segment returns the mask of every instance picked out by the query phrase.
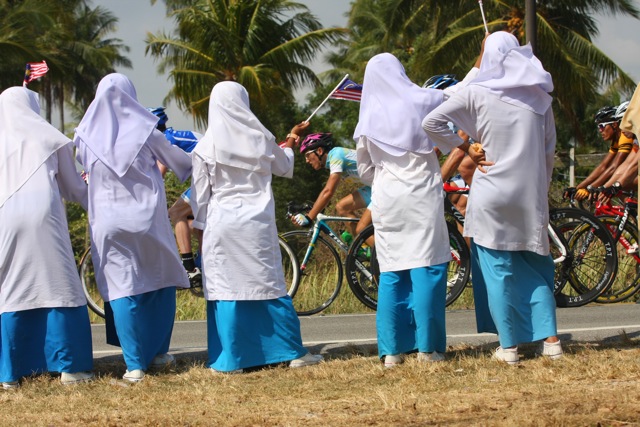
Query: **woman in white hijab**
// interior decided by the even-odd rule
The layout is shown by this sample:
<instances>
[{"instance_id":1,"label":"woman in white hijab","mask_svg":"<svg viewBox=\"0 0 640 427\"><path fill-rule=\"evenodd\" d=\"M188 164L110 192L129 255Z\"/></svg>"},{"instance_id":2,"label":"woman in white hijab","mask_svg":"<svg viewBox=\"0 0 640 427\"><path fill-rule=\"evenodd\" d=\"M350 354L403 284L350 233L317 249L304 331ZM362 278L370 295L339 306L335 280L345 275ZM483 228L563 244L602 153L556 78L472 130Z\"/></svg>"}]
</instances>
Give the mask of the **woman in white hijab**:
<instances>
[{"instance_id":1,"label":"woman in white hijab","mask_svg":"<svg viewBox=\"0 0 640 427\"><path fill-rule=\"evenodd\" d=\"M429 112L443 102L443 92L435 89L423 89L411 82L406 75L402 64L390 53L375 55L368 63L365 71L359 119L354 135L357 146L358 171L362 179L372 183L372 201L370 206L375 232L376 247L381 273L378 293L377 324L378 353L388 368L402 362L404 354L417 351L420 361L443 361L446 346L445 309L447 264L450 259L449 242L443 211L442 183L438 159L431 141L420 127L421 120ZM439 147L444 153L463 142L459 139Z\"/></svg>"},{"instance_id":2,"label":"woman in white hijab","mask_svg":"<svg viewBox=\"0 0 640 427\"><path fill-rule=\"evenodd\" d=\"M37 93L22 87L11 87L0 94L0 205L0 328L0 380L5 388L18 387L20 377L43 372L61 372L61 382L67 384L89 380L93 366L91 334L86 301L77 271L68 232L65 207L62 198L87 206L87 188L75 168L71 141L42 118Z\"/></svg>"},{"instance_id":3,"label":"woman in white hijab","mask_svg":"<svg viewBox=\"0 0 640 427\"><path fill-rule=\"evenodd\" d=\"M157 160L171 168L182 181L187 179L192 168L189 155L169 143L161 132L156 129L157 118L138 103L133 83L123 74L109 74L98 85L95 98L76 130L74 142L78 148L77 157L89 175L89 221L91 228L92 259L95 267L97 285L105 304L108 344L121 345L127 368L124 378L133 382L140 381L148 368L160 367L174 362L168 352L174 319L176 287L189 287L187 276L178 256L168 215L164 184L157 164Z\"/></svg>"},{"instance_id":4,"label":"woman in white hijab","mask_svg":"<svg viewBox=\"0 0 640 427\"><path fill-rule=\"evenodd\" d=\"M450 143L453 139L446 123L452 121L474 139L482 142L486 158L492 165L474 174L472 191L469 196L465 222L464 235L472 238L474 296L479 332L498 332L500 343L494 357L511 364L519 363L517 348L518 343L545 340L541 354L554 359L561 357L562 349L556 335L557 331L553 290L554 265L550 256L547 232L548 218L548 189L552 172L556 135L550 94L553 89L552 78L533 54L529 45L521 47L514 36L505 32L496 32L486 39L480 71L476 79L424 119L423 127L437 144Z\"/></svg>"},{"instance_id":5,"label":"woman in white hijab","mask_svg":"<svg viewBox=\"0 0 640 427\"><path fill-rule=\"evenodd\" d=\"M204 230L202 255L205 297L207 301L208 343L208 366L216 371L229 372L257 366L286 362L293 368L317 363L323 358L319 355L311 355L302 345L299 321L285 285L275 220L275 208L271 186L272 174L292 178L294 162L292 146L308 123L296 125L285 141L286 149L279 148L273 136L250 110L248 93L240 84L228 81L215 84L210 96L208 129L193 152L192 200L194 215L193 226Z\"/></svg>"}]
</instances>

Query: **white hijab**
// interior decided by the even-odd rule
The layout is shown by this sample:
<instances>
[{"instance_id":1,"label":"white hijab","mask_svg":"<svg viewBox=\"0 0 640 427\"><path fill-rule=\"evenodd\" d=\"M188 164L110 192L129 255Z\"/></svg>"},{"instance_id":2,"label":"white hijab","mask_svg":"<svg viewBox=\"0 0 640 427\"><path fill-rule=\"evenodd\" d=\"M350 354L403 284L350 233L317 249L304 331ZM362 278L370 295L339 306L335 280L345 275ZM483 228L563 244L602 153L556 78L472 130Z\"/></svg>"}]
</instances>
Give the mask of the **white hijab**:
<instances>
[{"instance_id":1,"label":"white hijab","mask_svg":"<svg viewBox=\"0 0 640 427\"><path fill-rule=\"evenodd\" d=\"M243 86L235 82L225 81L217 84L213 87L210 98L208 115L209 119L208 129L193 151L211 163L218 163L257 172L268 172L273 158L272 152L275 138L261 123L250 109L248 93Z\"/></svg>"},{"instance_id":2,"label":"white hijab","mask_svg":"<svg viewBox=\"0 0 640 427\"><path fill-rule=\"evenodd\" d=\"M553 92L553 84L551 76L543 67L540 61L534 55L530 45L520 46L516 37L510 33L499 31L492 34L486 39L480 69L476 78L470 83L488 88L504 102L528 109L542 115L546 112L552 102L552 98L548 93Z\"/></svg>"},{"instance_id":3,"label":"white hijab","mask_svg":"<svg viewBox=\"0 0 640 427\"><path fill-rule=\"evenodd\" d=\"M131 81L125 75L114 73L106 76L101 80L97 88L95 97L77 128L74 143L82 141L99 160L121 177L126 173L156 126L158 118L147 110L138 102L135 89Z\"/></svg>"},{"instance_id":4,"label":"white hijab","mask_svg":"<svg viewBox=\"0 0 640 427\"><path fill-rule=\"evenodd\" d=\"M365 71L358 123L353 138L357 141L363 135L368 137L375 144L387 153L394 155L400 155L408 151L425 154L433 151L434 145L421 126L422 121L428 113L443 102L443 92L435 89L425 89L418 86L409 80L402 65L396 57L388 53L383 53L375 56L368 62Z\"/></svg>"},{"instance_id":5,"label":"white hijab","mask_svg":"<svg viewBox=\"0 0 640 427\"><path fill-rule=\"evenodd\" d=\"M29 179L48 158L59 149L69 143L70 139L57 130L39 115L40 111L38 96L35 92L23 87L12 87L3 91L0 97L0 207L26 183Z\"/></svg>"}]
</instances>

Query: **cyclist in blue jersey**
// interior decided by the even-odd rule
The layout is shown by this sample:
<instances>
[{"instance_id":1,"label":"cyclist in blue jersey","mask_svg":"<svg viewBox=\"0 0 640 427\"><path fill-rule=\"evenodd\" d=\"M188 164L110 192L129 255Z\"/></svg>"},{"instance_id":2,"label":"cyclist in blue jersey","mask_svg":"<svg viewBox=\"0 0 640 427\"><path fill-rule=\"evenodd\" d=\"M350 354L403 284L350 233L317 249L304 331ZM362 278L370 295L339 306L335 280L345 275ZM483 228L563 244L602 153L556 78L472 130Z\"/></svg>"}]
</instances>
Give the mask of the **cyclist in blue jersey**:
<instances>
[{"instance_id":1,"label":"cyclist in blue jersey","mask_svg":"<svg viewBox=\"0 0 640 427\"><path fill-rule=\"evenodd\" d=\"M199 242L201 242L202 235L201 231L191 227L191 223L193 219L193 215L190 203L190 198L191 188L188 188L174 203L169 209L169 217L174 228L177 243L183 265L192 283L201 281L201 272L200 267L196 262L193 252L191 242L191 232L195 234ZM171 127L167 127L168 116L165 111L165 107L148 108L148 110L158 117L157 129L164 133L165 136L170 143L189 153L194 149L198 141L203 135L194 132L182 130L175 130ZM158 165L163 177L168 168L160 163Z\"/></svg>"},{"instance_id":2,"label":"cyclist in blue jersey","mask_svg":"<svg viewBox=\"0 0 640 427\"><path fill-rule=\"evenodd\" d=\"M306 215L300 214L292 217L292 222L300 226L308 226L329 203L342 179L355 179L361 183L357 169L356 154L355 150L342 147L335 147L331 133L315 133L307 136L300 146L300 152L305 155L306 162L312 166L316 171L325 167L330 170L330 176L325 186L317 198L312 208ZM341 199L336 205L337 215L342 216L356 218L355 212L369 205L371 198L371 187L363 186ZM347 233L343 233L343 238L350 244L350 238L356 234L356 223L350 222L345 224L348 229Z\"/></svg>"}]
</instances>

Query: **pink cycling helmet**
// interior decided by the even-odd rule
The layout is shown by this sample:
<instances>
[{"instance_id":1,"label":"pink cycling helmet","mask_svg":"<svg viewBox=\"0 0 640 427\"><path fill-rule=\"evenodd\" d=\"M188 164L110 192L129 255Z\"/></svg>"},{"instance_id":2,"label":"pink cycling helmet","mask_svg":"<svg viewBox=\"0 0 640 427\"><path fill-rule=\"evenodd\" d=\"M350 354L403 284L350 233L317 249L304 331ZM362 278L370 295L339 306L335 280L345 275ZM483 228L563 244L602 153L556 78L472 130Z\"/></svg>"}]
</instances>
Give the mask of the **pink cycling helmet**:
<instances>
[{"instance_id":1,"label":"pink cycling helmet","mask_svg":"<svg viewBox=\"0 0 640 427\"><path fill-rule=\"evenodd\" d=\"M308 135L300 145L300 153L304 153L311 150L321 147L325 148L328 151L332 149L334 145L334 142L331 133L314 133Z\"/></svg>"}]
</instances>

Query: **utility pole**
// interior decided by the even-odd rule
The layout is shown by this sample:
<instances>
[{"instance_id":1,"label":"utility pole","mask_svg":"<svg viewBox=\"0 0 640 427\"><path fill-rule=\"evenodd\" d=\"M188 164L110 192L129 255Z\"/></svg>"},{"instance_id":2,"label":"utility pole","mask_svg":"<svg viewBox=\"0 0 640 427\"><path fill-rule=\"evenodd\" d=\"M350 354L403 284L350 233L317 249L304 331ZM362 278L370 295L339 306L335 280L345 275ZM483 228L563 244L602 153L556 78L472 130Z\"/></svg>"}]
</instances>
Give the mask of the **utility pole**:
<instances>
[{"instance_id":1,"label":"utility pole","mask_svg":"<svg viewBox=\"0 0 640 427\"><path fill-rule=\"evenodd\" d=\"M536 0L525 0L525 17L526 39L531 45L534 55L537 51L536 46L537 23L536 14Z\"/></svg>"}]
</instances>

